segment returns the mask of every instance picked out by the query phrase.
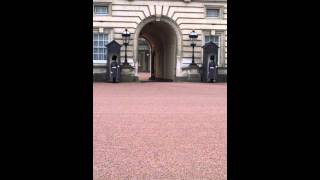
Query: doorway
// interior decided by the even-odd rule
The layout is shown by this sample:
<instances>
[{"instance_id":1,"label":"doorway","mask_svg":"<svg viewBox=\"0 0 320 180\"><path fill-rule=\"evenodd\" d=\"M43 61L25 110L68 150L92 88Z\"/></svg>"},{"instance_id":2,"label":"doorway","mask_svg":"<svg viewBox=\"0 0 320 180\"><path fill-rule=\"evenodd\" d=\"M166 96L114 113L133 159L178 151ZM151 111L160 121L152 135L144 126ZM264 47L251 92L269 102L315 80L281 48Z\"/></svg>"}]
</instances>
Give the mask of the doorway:
<instances>
[{"instance_id":1,"label":"doorway","mask_svg":"<svg viewBox=\"0 0 320 180\"><path fill-rule=\"evenodd\" d=\"M138 65L138 77L140 81L146 81L151 80L151 49L149 44L147 40L143 38L139 38L138 45L138 57L137 61Z\"/></svg>"},{"instance_id":2,"label":"doorway","mask_svg":"<svg viewBox=\"0 0 320 180\"><path fill-rule=\"evenodd\" d=\"M149 20L143 23L137 30L138 35L138 45L136 57L137 57L137 67L139 75L139 80L146 76L141 76L142 71L148 74L149 80L162 81L174 81L176 77L176 69L178 53L177 49L178 45L177 29L174 28L173 24L166 21L155 21ZM148 44L149 49L146 50L142 47L147 47Z\"/></svg>"}]
</instances>

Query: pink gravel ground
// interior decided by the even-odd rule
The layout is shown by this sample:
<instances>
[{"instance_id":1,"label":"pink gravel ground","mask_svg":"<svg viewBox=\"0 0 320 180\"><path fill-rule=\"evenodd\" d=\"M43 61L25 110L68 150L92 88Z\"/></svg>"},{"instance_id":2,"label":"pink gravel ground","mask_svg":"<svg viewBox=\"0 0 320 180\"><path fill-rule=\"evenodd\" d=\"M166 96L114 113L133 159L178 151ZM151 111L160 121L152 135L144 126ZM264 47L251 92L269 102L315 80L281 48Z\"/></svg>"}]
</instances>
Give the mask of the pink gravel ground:
<instances>
[{"instance_id":1,"label":"pink gravel ground","mask_svg":"<svg viewBox=\"0 0 320 180\"><path fill-rule=\"evenodd\" d=\"M227 180L227 85L223 83L210 84L206 83L149 83L93 83L93 124L94 128L93 141L93 180L129 179L149 180L165 179L172 180L179 179L190 180L196 179Z\"/></svg>"},{"instance_id":2,"label":"pink gravel ground","mask_svg":"<svg viewBox=\"0 0 320 180\"><path fill-rule=\"evenodd\" d=\"M148 81L151 76L151 73L145 72L139 72L138 74L140 82L141 81Z\"/></svg>"}]
</instances>

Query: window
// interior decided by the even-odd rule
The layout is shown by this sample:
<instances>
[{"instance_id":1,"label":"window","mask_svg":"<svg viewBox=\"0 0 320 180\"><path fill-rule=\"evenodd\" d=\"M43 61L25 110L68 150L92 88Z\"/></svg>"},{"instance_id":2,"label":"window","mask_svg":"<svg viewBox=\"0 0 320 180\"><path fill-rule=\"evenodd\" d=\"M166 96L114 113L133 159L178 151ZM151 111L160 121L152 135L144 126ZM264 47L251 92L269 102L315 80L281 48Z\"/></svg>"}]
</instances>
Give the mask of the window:
<instances>
[{"instance_id":1,"label":"window","mask_svg":"<svg viewBox=\"0 0 320 180\"><path fill-rule=\"evenodd\" d=\"M219 9L207 9L207 17L219 17L219 11L220 13Z\"/></svg>"},{"instance_id":2,"label":"window","mask_svg":"<svg viewBox=\"0 0 320 180\"><path fill-rule=\"evenodd\" d=\"M106 34L94 32L93 35L93 61L102 61L100 60L106 61L106 58L107 54L105 45L108 43L108 35Z\"/></svg>"},{"instance_id":3,"label":"window","mask_svg":"<svg viewBox=\"0 0 320 180\"><path fill-rule=\"evenodd\" d=\"M94 6L95 15L107 15L108 13L108 6L101 6L95 5L97 6Z\"/></svg>"},{"instance_id":4,"label":"window","mask_svg":"<svg viewBox=\"0 0 320 180\"><path fill-rule=\"evenodd\" d=\"M219 36L205 36L205 43L206 43L210 41L211 41L216 44L220 47L220 45Z\"/></svg>"}]
</instances>

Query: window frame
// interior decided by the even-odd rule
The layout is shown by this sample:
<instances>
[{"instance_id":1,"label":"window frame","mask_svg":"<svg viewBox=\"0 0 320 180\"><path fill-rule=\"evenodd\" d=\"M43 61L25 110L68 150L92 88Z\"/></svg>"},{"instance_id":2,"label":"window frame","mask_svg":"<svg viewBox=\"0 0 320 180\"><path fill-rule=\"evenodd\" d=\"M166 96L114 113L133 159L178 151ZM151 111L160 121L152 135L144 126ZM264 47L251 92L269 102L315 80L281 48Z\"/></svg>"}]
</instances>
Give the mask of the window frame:
<instances>
[{"instance_id":1,"label":"window frame","mask_svg":"<svg viewBox=\"0 0 320 180\"><path fill-rule=\"evenodd\" d=\"M109 41L110 37L109 39L110 34L106 32L93 31L93 42L92 47L93 45L93 49L92 56L93 54L92 60L94 64L105 64L107 62L107 58L106 57L108 53L107 54L107 50L105 46L105 45L109 43ZM98 36L98 46L94 46L94 34L103 34L104 36L104 40L101 41L106 43L103 45L104 51L103 55L103 59L94 59L94 55L97 54L98 56L102 54L99 51L101 48L102 50L102 46L99 46L99 42L101 42ZM98 48L98 52L96 54L94 51L95 47L97 50Z\"/></svg>"},{"instance_id":2,"label":"window frame","mask_svg":"<svg viewBox=\"0 0 320 180\"><path fill-rule=\"evenodd\" d=\"M220 5L222 6L216 5L205 5L205 15L204 13L205 18L214 19L223 19L224 7L225 6ZM206 12L210 9L216 9L220 12L218 12L218 16L208 16L208 12Z\"/></svg>"},{"instance_id":3,"label":"window frame","mask_svg":"<svg viewBox=\"0 0 320 180\"><path fill-rule=\"evenodd\" d=\"M93 5L93 15L96 16L111 16L112 9L111 8L112 4L107 2L94 2ZM107 14L96 14L96 7L98 6L103 7L107 7Z\"/></svg>"},{"instance_id":4,"label":"window frame","mask_svg":"<svg viewBox=\"0 0 320 180\"><path fill-rule=\"evenodd\" d=\"M207 8L206 11L206 16L210 18L219 18L220 16L220 9L218 8ZM208 16L208 11L210 10L217 10L218 11L217 16Z\"/></svg>"},{"instance_id":5,"label":"window frame","mask_svg":"<svg viewBox=\"0 0 320 180\"><path fill-rule=\"evenodd\" d=\"M104 5L95 5L94 8L94 14L97 16L106 16L110 13L109 12L108 8L109 10L108 6ZM97 13L97 11L96 11L98 7L102 8L103 6L106 10L106 13Z\"/></svg>"},{"instance_id":6,"label":"window frame","mask_svg":"<svg viewBox=\"0 0 320 180\"><path fill-rule=\"evenodd\" d=\"M209 37L209 39L210 41L211 37L218 37L218 44L217 44L219 48L221 43L221 41L220 43L221 39L221 35L204 35L204 44L207 43L205 39L207 38L205 37ZM214 43L215 43L215 42L214 41ZM209 42L209 41L208 41L208 42Z\"/></svg>"}]
</instances>

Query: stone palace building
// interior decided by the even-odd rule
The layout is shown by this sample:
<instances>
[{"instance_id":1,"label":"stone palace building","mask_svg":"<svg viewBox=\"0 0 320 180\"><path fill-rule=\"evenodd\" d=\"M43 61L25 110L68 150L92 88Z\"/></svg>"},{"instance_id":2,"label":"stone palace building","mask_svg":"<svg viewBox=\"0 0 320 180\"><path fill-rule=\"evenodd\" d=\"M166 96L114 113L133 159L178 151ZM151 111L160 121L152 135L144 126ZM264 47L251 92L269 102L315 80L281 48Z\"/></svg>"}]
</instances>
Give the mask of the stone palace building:
<instances>
[{"instance_id":1,"label":"stone palace building","mask_svg":"<svg viewBox=\"0 0 320 180\"><path fill-rule=\"evenodd\" d=\"M218 73L218 77L225 82L227 71L227 0L93 0L93 76L95 81L99 81L105 79L107 61L111 60L110 59L105 45L114 40L121 45L119 60L124 63L125 55L125 48L123 45L122 33L127 29L130 33L130 39L127 48L127 61L133 68L126 73L131 73L133 81L141 79L141 74L155 78L157 80L180 81L189 81L193 77L199 77L196 75L201 75L202 62L208 58L202 56L204 55L202 46L211 41L219 46L217 55ZM198 70L194 71L188 67L192 61L193 50L189 35L194 30L198 35L194 49L194 62L201 68Z\"/></svg>"}]
</instances>

